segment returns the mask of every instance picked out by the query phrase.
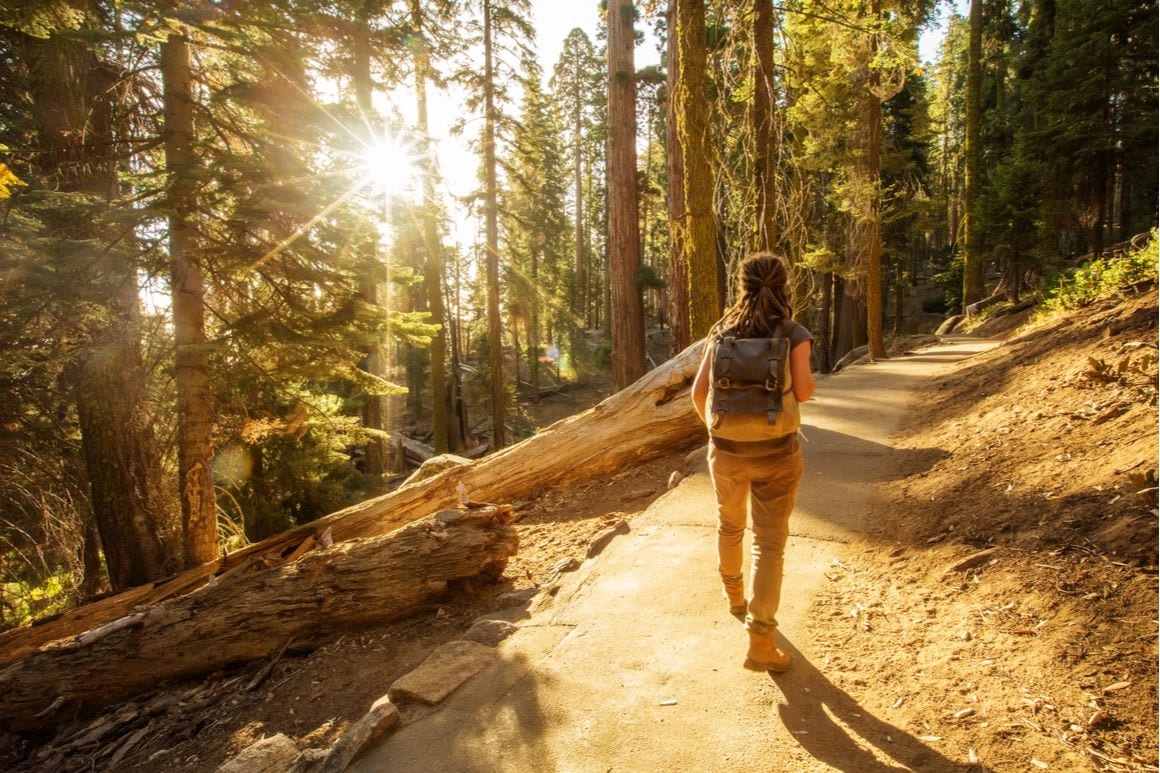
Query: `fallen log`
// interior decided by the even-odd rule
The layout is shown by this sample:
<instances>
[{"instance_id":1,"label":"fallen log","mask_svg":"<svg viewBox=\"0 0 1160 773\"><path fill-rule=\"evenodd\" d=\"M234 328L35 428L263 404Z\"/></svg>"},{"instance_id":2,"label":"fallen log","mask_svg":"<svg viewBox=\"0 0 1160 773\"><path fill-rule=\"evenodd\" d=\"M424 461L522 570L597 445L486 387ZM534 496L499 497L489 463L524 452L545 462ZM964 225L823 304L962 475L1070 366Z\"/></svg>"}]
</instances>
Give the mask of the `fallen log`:
<instances>
[{"instance_id":1,"label":"fallen log","mask_svg":"<svg viewBox=\"0 0 1160 773\"><path fill-rule=\"evenodd\" d=\"M308 539L317 538L330 528L334 542L385 534L402 525L436 511L458 505L457 487L461 482L473 499L494 502L517 501L538 490L596 478L688 445L701 438L704 430L695 413L687 391L700 361L700 342L587 411L565 418L532 437L468 465L461 466L321 518L151 586L129 590L101 601L96 610L89 604L43 624L0 633L0 668L49 644L118 619L155 600L176 597L204 586L212 577L259 558L266 566L285 561Z\"/></svg>"},{"instance_id":2,"label":"fallen log","mask_svg":"<svg viewBox=\"0 0 1160 773\"><path fill-rule=\"evenodd\" d=\"M29 732L136 694L165 681L199 676L233 665L268 657L293 637L296 647L310 648L337 634L395 619L446 588L449 581L483 575L496 579L517 547L519 537L510 525L511 507L487 506L475 509L442 511L383 536L337 543L327 549L313 550L295 563L241 574L134 614L125 625L110 624L99 637L54 644L0 671L0 725L14 732ZM37 718L63 697L65 709Z\"/></svg>"}]
</instances>

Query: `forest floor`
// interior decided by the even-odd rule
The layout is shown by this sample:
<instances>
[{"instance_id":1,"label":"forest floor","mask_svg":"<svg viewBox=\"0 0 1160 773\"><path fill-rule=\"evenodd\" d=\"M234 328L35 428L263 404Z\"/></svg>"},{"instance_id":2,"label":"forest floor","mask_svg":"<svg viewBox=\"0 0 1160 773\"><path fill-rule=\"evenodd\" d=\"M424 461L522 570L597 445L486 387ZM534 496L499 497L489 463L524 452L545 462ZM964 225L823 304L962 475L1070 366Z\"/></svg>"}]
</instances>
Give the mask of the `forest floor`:
<instances>
[{"instance_id":1,"label":"forest floor","mask_svg":"<svg viewBox=\"0 0 1160 773\"><path fill-rule=\"evenodd\" d=\"M1003 345L965 360L922 385L893 439L889 470L873 486L878 518L835 551L805 604L796 640L820 673L858 709L849 716L878 718L932 751L909 764L918 770L1156 770L1157 758L1156 292L1021 329ZM544 492L518 505L521 551L510 561L503 583L449 596L403 621L339 639L311 653L287 653L257 689L245 689L260 665L161 690L109 711L141 718L121 723L115 736L85 740L93 719L67 727L40 744L6 735L0 745L0 770L212 770L255 740L282 731L304 748L331 742L400 676L418 665L437 644L459 637L477 616L510 604L510 592L553 584L562 561L584 555L591 540L620 518L634 523L665 490L673 470L686 470L686 448L604 480ZM592 383L584 390L543 400L543 424L599 400L605 387ZM815 769L900 769L886 760L858 768L826 756L793 731Z\"/></svg>"}]
</instances>

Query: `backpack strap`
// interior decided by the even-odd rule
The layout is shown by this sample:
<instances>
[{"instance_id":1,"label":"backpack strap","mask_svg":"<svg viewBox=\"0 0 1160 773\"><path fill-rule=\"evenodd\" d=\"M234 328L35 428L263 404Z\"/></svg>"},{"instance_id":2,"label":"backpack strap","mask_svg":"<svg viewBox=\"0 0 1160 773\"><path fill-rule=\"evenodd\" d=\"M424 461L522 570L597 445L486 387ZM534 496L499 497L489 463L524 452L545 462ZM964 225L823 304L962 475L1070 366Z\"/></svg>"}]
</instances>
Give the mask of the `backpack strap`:
<instances>
[{"instance_id":1,"label":"backpack strap","mask_svg":"<svg viewBox=\"0 0 1160 773\"><path fill-rule=\"evenodd\" d=\"M780 325L775 332L775 336L769 339L769 350L767 354L768 373L764 385L766 397L766 412L769 423L773 425L776 421L777 414L782 411L782 393L779 381L781 375L780 370L782 366L781 347L781 339L776 335L780 330Z\"/></svg>"},{"instance_id":2,"label":"backpack strap","mask_svg":"<svg viewBox=\"0 0 1160 773\"><path fill-rule=\"evenodd\" d=\"M715 379L715 386L720 389L730 389L732 384L730 373L734 351L734 345L735 337L730 336L722 338L718 341L715 358L721 368L714 373Z\"/></svg>"}]
</instances>

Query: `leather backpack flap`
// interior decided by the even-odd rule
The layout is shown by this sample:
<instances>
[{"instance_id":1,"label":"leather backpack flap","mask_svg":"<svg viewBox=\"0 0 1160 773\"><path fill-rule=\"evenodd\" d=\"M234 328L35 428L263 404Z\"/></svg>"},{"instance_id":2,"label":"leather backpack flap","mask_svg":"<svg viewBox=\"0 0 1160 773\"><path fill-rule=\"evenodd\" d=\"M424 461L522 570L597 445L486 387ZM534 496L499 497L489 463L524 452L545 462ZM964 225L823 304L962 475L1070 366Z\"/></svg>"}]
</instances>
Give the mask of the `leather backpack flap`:
<instances>
[{"instance_id":1,"label":"leather backpack flap","mask_svg":"<svg viewBox=\"0 0 1160 773\"><path fill-rule=\"evenodd\" d=\"M714 436L735 440L756 440L779 437L795 432L800 424L800 410L792 391L792 380L789 367L790 340L783 333L784 327L780 325L772 338L739 339L726 337L718 341L713 357L711 376L711 409L713 417L710 430Z\"/></svg>"},{"instance_id":2,"label":"leather backpack flap","mask_svg":"<svg viewBox=\"0 0 1160 773\"><path fill-rule=\"evenodd\" d=\"M789 374L788 365L789 340L783 337L742 339L727 337L718 342L714 356L711 381L714 392L713 411L720 413L775 413L781 410L782 400Z\"/></svg>"}]
</instances>

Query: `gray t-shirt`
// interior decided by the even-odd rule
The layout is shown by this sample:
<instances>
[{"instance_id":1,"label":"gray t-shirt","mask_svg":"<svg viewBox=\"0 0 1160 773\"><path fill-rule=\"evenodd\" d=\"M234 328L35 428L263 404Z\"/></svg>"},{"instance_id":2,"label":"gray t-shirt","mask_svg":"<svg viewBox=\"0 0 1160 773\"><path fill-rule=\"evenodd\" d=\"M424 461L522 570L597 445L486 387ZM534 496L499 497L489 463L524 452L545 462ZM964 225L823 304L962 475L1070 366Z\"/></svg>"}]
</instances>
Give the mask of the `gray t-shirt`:
<instances>
[{"instance_id":1,"label":"gray t-shirt","mask_svg":"<svg viewBox=\"0 0 1160 773\"><path fill-rule=\"evenodd\" d=\"M814 338L809 330L805 327L791 320L785 320L783 324L783 330L790 341L790 350L794 349L800 344L806 341L813 341ZM714 338L711 335L710 344Z\"/></svg>"},{"instance_id":2,"label":"gray t-shirt","mask_svg":"<svg viewBox=\"0 0 1160 773\"><path fill-rule=\"evenodd\" d=\"M814 340L814 338L809 330L805 327L791 320L786 322L788 329L788 337L790 340L790 346L791 350L801 343Z\"/></svg>"}]
</instances>

